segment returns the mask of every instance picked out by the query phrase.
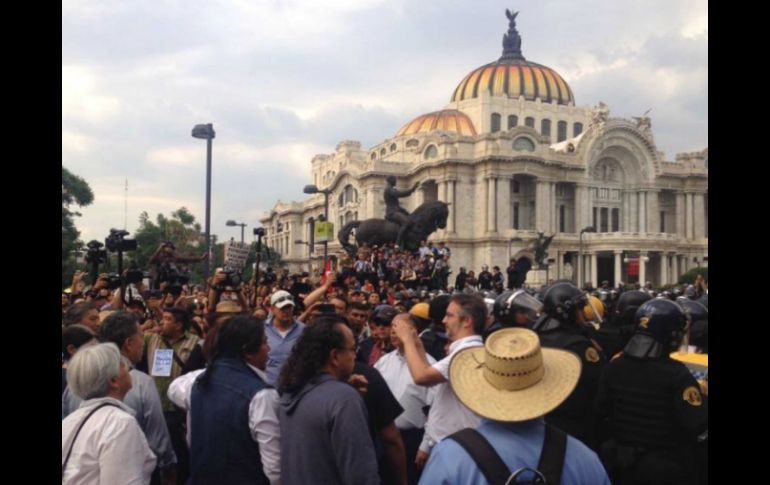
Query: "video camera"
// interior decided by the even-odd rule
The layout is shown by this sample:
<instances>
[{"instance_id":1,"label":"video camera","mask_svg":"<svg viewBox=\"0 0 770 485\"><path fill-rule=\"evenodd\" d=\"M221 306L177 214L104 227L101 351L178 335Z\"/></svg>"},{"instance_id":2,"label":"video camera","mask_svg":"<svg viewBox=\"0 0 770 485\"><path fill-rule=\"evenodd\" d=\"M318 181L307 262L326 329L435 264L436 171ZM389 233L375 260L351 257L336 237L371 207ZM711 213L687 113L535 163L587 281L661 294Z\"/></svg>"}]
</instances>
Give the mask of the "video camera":
<instances>
[{"instance_id":1,"label":"video camera","mask_svg":"<svg viewBox=\"0 0 770 485\"><path fill-rule=\"evenodd\" d=\"M107 258L107 251L101 248L105 245L95 239L86 244L87 251L85 257L85 262L90 263L102 264L106 262Z\"/></svg>"},{"instance_id":2,"label":"video camera","mask_svg":"<svg viewBox=\"0 0 770 485\"><path fill-rule=\"evenodd\" d=\"M113 290L117 289L121 287L121 279L119 273L109 273L106 275L107 283L107 287L109 290Z\"/></svg>"},{"instance_id":3,"label":"video camera","mask_svg":"<svg viewBox=\"0 0 770 485\"><path fill-rule=\"evenodd\" d=\"M263 228L265 227L256 227L253 229L253 233L255 236L264 237L266 234L266 230Z\"/></svg>"},{"instance_id":4,"label":"video camera","mask_svg":"<svg viewBox=\"0 0 770 485\"><path fill-rule=\"evenodd\" d=\"M132 251L137 249L137 244L136 240L126 239L124 238L130 233L124 230L110 229L110 234L105 240L106 248L111 252L119 252Z\"/></svg>"}]
</instances>

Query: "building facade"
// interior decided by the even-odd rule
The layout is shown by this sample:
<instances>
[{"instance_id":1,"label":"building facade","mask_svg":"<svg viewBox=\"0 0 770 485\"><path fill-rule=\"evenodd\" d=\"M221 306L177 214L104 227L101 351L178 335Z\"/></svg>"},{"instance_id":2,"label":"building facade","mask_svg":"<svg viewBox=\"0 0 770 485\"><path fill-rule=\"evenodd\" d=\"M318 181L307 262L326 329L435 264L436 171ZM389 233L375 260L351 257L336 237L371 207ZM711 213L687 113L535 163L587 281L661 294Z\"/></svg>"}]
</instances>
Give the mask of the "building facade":
<instances>
[{"instance_id":1,"label":"building facade","mask_svg":"<svg viewBox=\"0 0 770 485\"><path fill-rule=\"evenodd\" d=\"M432 241L445 241L452 250L451 266L478 270L484 264L503 268L541 233L557 233L550 246L548 265L527 281L534 284L565 277L580 283L608 280L611 284L649 281L658 286L675 283L679 275L696 266L708 265L708 150L681 154L667 162L655 144L649 117L626 119L610 117L608 106L578 107L568 83L554 70L523 58L520 39L512 14L500 59L475 69L459 82L444 109L416 117L391 137L366 150L356 141L341 141L334 152L312 158L310 183L329 191L329 220L335 224L335 232L350 220L385 217L383 194L387 175L397 175L399 189L422 182L415 194L400 201L409 212L425 201L439 200L451 203L447 227L433 234ZM261 221L268 231L267 243L279 252L292 271L322 266L323 247L313 244L313 225L324 212L324 196L318 193L301 202L277 203ZM340 254L340 243L329 243L329 255Z\"/></svg>"}]
</instances>

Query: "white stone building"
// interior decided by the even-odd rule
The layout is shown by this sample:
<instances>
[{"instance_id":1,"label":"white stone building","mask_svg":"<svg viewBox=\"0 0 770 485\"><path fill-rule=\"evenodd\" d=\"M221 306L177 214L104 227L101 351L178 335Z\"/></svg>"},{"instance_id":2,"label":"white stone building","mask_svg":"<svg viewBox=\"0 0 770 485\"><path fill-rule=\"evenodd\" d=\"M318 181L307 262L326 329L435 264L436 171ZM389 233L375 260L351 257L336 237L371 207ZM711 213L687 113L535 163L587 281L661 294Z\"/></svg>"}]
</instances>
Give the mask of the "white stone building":
<instances>
[{"instance_id":1,"label":"white stone building","mask_svg":"<svg viewBox=\"0 0 770 485\"><path fill-rule=\"evenodd\" d=\"M678 276L696 265L708 265L708 148L699 152L678 154L675 161L666 161L655 144L649 118L643 116L632 120L609 117L609 109L601 101L595 108L575 106L573 93L564 79L552 69L526 60L522 55L513 17L505 38L502 58L471 71L457 86L445 108L410 120L393 136L366 150L357 141L341 141L332 154L317 155L312 159L310 184L333 191L329 198L329 216L337 232L349 220L384 217L383 193L386 175L398 175L398 188L404 189L419 181L423 185L409 198L401 199L401 205L411 211L423 202L437 199L451 203L448 226L432 235L433 241L445 241L452 250L452 268L463 266L478 271L483 264L507 266L509 258L530 243L540 232L557 234L549 249L548 279L571 278L579 283L652 281L656 285L673 284ZM307 269L310 256L315 267L321 267L323 248L318 244L310 255L307 246L294 241L312 241L313 221L324 212L324 196L318 193L301 202L277 203L261 222L268 229L267 243L281 254L292 271ZM583 234L581 271L577 271L581 229L594 225L597 232ZM338 254L341 247L337 241L329 244L329 255ZM546 279L543 271L527 281L536 283Z\"/></svg>"}]
</instances>

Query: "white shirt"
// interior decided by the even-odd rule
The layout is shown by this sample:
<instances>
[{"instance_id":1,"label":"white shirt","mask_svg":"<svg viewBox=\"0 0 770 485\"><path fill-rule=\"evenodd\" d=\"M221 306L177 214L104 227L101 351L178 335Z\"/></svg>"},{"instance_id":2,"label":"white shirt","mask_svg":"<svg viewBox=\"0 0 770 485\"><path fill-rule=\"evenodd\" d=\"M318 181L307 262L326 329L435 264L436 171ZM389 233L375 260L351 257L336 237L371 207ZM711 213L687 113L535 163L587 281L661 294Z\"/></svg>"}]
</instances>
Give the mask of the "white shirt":
<instances>
[{"instance_id":1,"label":"white shirt","mask_svg":"<svg viewBox=\"0 0 770 485\"><path fill-rule=\"evenodd\" d=\"M87 400L76 410L62 420L62 464L71 447L72 451L63 475L62 485L108 485L115 484L128 485L149 484L156 463L156 459L130 408L117 399L107 397ZM108 402L117 406L105 406L94 413L85 423L73 444L74 435L83 420L94 408L104 402Z\"/></svg>"},{"instance_id":2,"label":"white shirt","mask_svg":"<svg viewBox=\"0 0 770 485\"><path fill-rule=\"evenodd\" d=\"M252 439L258 443L263 470L271 484L280 484L280 428L278 419L279 399L277 391L272 388L265 388L255 394L249 406L249 426ZM168 397L173 403L187 411L190 410L192 387L196 378L206 369L200 369L183 375L175 379L170 385L167 393ZM256 367L247 364L263 381L267 383L267 375ZM188 445L190 442L190 413L188 413Z\"/></svg>"},{"instance_id":3,"label":"white shirt","mask_svg":"<svg viewBox=\"0 0 770 485\"><path fill-rule=\"evenodd\" d=\"M432 404L435 392L435 387L426 387L415 384L405 358L397 349L383 356L375 363L374 368L378 370L386 382L391 391L405 411L395 419L395 425L402 430L407 430L416 428L420 429L425 426L426 418L421 408ZM435 359L426 353L429 364L435 364Z\"/></svg>"},{"instance_id":4,"label":"white shirt","mask_svg":"<svg viewBox=\"0 0 770 485\"><path fill-rule=\"evenodd\" d=\"M469 427L476 429L480 424L482 419L461 403L455 394L449 382L449 365L455 354L466 348L483 346L482 336L472 335L453 342L449 347L449 354L431 366L443 375L447 382L435 385L435 395L425 427L425 434L420 449L427 452L437 443L446 437L461 429Z\"/></svg>"}]
</instances>

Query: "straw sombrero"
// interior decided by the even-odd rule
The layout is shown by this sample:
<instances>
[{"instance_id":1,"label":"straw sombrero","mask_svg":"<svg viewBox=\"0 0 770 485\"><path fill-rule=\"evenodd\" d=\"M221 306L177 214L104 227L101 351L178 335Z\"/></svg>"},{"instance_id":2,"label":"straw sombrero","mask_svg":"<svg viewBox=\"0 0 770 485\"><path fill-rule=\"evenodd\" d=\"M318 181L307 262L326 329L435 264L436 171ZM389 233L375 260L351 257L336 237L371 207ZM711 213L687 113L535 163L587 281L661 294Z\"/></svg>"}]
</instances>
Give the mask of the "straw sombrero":
<instances>
[{"instance_id":1,"label":"straw sombrero","mask_svg":"<svg viewBox=\"0 0 770 485\"><path fill-rule=\"evenodd\" d=\"M571 352L548 348L541 348L537 334L526 328L505 328L491 334L483 347L474 347L458 352L450 362L449 377L452 388L461 402L478 415L495 421L508 422L524 421L540 417L552 411L572 393L578 381L581 371L581 360Z\"/></svg>"}]
</instances>

